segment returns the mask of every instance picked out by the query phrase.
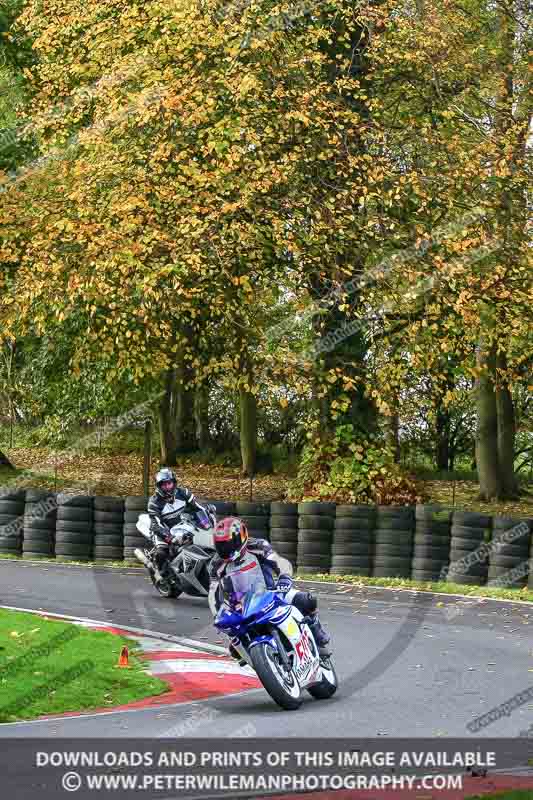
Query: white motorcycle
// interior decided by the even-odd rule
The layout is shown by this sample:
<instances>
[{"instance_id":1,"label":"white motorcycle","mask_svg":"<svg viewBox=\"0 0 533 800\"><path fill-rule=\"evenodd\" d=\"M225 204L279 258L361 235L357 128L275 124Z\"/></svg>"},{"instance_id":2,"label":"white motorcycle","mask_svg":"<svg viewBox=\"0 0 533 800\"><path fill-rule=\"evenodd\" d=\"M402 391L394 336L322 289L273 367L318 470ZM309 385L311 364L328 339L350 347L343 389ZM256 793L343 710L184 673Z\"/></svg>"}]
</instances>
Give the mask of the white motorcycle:
<instances>
[{"instance_id":1,"label":"white motorcycle","mask_svg":"<svg viewBox=\"0 0 533 800\"><path fill-rule=\"evenodd\" d=\"M169 598L176 598L183 593L198 597L207 597L210 583L209 568L215 553L213 537L216 520L214 515L202 510L191 514L183 513L179 522L170 531L172 540L169 546L169 568L164 575L159 578L155 559L156 549L152 542L151 523L148 513L140 515L136 527L147 540L147 545L134 551L136 557L148 569L152 582L160 595Z\"/></svg>"}]
</instances>

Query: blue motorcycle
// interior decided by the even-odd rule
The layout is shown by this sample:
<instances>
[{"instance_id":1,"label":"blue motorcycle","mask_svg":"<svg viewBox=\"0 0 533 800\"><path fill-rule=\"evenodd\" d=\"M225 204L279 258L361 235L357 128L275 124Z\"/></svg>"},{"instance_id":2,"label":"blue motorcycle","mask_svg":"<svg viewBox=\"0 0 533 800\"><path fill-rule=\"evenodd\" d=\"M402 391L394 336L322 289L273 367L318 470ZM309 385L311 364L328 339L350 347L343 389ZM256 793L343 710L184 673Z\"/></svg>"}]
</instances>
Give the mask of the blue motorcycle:
<instances>
[{"instance_id":1,"label":"blue motorcycle","mask_svg":"<svg viewBox=\"0 0 533 800\"><path fill-rule=\"evenodd\" d=\"M307 690L315 699L327 699L337 691L338 681L331 657L320 658L317 646L306 619L299 611L276 592L252 587L245 593L233 593L226 606L221 607L215 619L216 628L231 637L231 644L242 660L253 668L267 692L278 705L287 710L298 709L303 701L303 690Z\"/></svg>"}]
</instances>

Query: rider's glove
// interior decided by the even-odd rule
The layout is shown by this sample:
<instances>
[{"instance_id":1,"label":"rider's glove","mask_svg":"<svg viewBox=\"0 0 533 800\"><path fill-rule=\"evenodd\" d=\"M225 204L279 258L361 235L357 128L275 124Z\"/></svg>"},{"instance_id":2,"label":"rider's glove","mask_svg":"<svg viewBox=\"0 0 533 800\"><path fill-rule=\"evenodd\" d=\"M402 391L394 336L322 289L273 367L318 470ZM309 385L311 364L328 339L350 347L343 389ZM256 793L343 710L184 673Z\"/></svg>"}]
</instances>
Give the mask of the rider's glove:
<instances>
[{"instance_id":1,"label":"rider's glove","mask_svg":"<svg viewBox=\"0 0 533 800\"><path fill-rule=\"evenodd\" d=\"M292 578L288 575L283 575L283 574L279 576L276 587L276 591L284 594L289 592L293 588L293 583Z\"/></svg>"},{"instance_id":2,"label":"rider's glove","mask_svg":"<svg viewBox=\"0 0 533 800\"><path fill-rule=\"evenodd\" d=\"M193 534L189 533L190 532L186 532L182 535L181 540L181 545L183 546L192 544L194 540Z\"/></svg>"}]
</instances>

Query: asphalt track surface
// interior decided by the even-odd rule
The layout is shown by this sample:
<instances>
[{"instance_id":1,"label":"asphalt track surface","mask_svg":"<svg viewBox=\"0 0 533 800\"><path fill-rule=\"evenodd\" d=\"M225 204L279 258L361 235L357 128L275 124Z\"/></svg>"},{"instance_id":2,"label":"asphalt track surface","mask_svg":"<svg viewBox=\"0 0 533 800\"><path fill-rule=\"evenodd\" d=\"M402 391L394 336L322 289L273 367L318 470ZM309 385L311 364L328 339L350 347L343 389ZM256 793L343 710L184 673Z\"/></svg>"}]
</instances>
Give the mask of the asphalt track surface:
<instances>
[{"instance_id":1,"label":"asphalt track surface","mask_svg":"<svg viewBox=\"0 0 533 800\"><path fill-rule=\"evenodd\" d=\"M525 604L512 604L476 598L461 599L420 593L319 584L300 584L318 594L322 618L331 633L340 685L337 695L329 701L306 700L297 712L282 712L263 690L171 707L0 726L0 737L161 737L182 735L189 737L425 737L516 737L533 723L532 703L527 703L476 733L470 734L466 724L533 685L533 609ZM213 628L206 600L184 597L171 601L158 597L143 570L90 568L3 561L0 565L0 605L43 610L131 626L219 645L225 643Z\"/></svg>"}]
</instances>

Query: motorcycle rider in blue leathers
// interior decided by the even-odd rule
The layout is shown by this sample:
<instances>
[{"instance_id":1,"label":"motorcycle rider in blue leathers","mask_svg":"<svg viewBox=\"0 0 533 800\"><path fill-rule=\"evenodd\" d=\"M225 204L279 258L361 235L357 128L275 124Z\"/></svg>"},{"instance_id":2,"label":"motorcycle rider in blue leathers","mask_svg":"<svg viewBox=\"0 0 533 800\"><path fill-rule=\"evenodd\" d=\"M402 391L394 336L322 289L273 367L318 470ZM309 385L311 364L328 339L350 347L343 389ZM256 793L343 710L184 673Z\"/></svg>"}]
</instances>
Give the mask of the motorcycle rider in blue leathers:
<instances>
[{"instance_id":1,"label":"motorcycle rider in blue leathers","mask_svg":"<svg viewBox=\"0 0 533 800\"><path fill-rule=\"evenodd\" d=\"M309 626L317 644L320 656L325 658L331 654L328 645L330 638L322 626L318 616L316 597L308 592L300 592L294 589L292 577L292 565L276 553L268 541L263 539L250 538L245 523L238 519L230 517L220 521L215 528L214 545L217 554L211 563L210 578L209 605L214 616L233 593L245 593L253 586L257 589L274 590L284 595L285 599L297 608L309 621ZM241 659L236 650L230 644L230 653L233 657Z\"/></svg>"}]
</instances>

